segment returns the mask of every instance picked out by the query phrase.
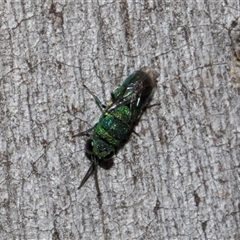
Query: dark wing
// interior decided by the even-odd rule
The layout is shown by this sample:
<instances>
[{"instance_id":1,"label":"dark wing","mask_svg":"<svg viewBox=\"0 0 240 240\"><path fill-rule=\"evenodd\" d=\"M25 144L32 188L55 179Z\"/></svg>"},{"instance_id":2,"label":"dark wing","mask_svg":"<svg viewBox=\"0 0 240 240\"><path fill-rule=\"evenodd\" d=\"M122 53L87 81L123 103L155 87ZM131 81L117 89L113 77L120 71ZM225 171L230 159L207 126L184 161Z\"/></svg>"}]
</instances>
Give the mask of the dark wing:
<instances>
[{"instance_id":1,"label":"dark wing","mask_svg":"<svg viewBox=\"0 0 240 240\"><path fill-rule=\"evenodd\" d=\"M112 100L111 104L107 107L107 111L110 111L120 106L124 105L129 107L131 112L131 124L138 120L143 110L149 102L152 96L154 89L156 86L156 78L160 75L155 71L148 67L144 67L137 71L136 71L127 77L127 78L120 87L117 88L112 94Z\"/></svg>"}]
</instances>

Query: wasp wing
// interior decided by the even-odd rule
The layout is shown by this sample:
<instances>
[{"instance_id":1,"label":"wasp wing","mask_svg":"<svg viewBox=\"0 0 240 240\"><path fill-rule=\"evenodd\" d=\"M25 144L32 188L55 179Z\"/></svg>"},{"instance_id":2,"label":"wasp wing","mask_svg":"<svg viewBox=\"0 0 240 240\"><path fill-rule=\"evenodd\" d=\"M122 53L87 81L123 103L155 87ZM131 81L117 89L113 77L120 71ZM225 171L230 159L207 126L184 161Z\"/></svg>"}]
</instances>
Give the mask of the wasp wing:
<instances>
[{"instance_id":1,"label":"wasp wing","mask_svg":"<svg viewBox=\"0 0 240 240\"><path fill-rule=\"evenodd\" d=\"M127 78L120 87L117 88L112 94L112 103L108 106L106 110L110 112L120 106L129 106L131 113L131 118L130 125L134 124L140 117L142 112L151 99L154 89L156 86L156 80L159 75L156 71L148 67L144 67L137 71L136 71L127 77Z\"/></svg>"}]
</instances>

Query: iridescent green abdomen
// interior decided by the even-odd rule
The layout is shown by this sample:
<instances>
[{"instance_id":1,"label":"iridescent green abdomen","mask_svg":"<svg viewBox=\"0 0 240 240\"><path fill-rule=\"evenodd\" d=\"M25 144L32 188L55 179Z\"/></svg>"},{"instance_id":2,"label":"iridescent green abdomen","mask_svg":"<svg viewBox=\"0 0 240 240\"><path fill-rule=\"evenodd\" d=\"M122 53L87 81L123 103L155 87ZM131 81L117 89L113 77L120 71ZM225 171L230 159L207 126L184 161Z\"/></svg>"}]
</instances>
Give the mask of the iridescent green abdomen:
<instances>
[{"instance_id":1,"label":"iridescent green abdomen","mask_svg":"<svg viewBox=\"0 0 240 240\"><path fill-rule=\"evenodd\" d=\"M131 129L129 123L131 118L131 114L130 109L126 106L120 106L102 115L98 123L95 125L94 130L95 135L104 140L111 145L118 147L121 143L123 141L127 138L130 133Z\"/></svg>"}]
</instances>

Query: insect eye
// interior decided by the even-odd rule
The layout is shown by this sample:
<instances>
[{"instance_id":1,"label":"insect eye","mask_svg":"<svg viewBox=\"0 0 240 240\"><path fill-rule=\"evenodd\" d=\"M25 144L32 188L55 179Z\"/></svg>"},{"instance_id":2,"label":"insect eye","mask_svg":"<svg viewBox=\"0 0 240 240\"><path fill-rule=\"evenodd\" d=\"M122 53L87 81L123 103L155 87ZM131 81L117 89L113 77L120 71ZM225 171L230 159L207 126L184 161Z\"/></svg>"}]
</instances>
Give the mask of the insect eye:
<instances>
[{"instance_id":1,"label":"insect eye","mask_svg":"<svg viewBox=\"0 0 240 240\"><path fill-rule=\"evenodd\" d=\"M90 139L88 139L86 143L85 149L86 147L86 153L92 155L93 151L93 141Z\"/></svg>"}]
</instances>

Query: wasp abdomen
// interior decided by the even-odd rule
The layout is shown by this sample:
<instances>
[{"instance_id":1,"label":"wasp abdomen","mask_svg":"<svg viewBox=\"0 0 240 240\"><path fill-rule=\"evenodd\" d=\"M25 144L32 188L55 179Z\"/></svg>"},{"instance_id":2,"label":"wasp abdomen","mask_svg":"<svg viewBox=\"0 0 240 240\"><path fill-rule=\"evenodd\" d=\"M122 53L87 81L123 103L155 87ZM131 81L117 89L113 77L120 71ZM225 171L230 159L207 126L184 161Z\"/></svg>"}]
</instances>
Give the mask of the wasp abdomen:
<instances>
[{"instance_id":1,"label":"wasp abdomen","mask_svg":"<svg viewBox=\"0 0 240 240\"><path fill-rule=\"evenodd\" d=\"M103 139L110 144L115 145L113 146L117 147L120 145L122 141L126 139L129 134L131 129L129 125L129 122L131 118L131 113L129 108L125 106L123 106L113 110L109 113L107 113L103 116L101 118L94 128L94 133L98 136Z\"/></svg>"}]
</instances>

